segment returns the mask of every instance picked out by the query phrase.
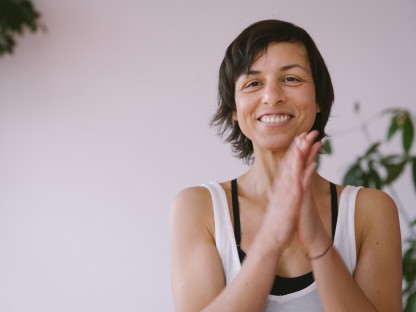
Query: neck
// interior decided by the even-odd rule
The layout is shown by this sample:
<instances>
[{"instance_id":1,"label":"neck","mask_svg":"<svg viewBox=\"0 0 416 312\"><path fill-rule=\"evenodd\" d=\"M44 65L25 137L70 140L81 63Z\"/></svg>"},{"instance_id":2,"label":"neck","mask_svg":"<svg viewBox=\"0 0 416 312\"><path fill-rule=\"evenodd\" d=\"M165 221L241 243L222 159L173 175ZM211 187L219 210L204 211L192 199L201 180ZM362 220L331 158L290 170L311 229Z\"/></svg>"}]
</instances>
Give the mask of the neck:
<instances>
[{"instance_id":1,"label":"neck","mask_svg":"<svg viewBox=\"0 0 416 312\"><path fill-rule=\"evenodd\" d=\"M257 156L249 169L246 173L239 177L239 187L241 190L242 195L251 196L262 198L267 198L269 190L271 188L283 159L285 153L275 153L267 155L262 154ZM319 174L315 172L312 178L312 183L313 191L322 186L325 181Z\"/></svg>"}]
</instances>

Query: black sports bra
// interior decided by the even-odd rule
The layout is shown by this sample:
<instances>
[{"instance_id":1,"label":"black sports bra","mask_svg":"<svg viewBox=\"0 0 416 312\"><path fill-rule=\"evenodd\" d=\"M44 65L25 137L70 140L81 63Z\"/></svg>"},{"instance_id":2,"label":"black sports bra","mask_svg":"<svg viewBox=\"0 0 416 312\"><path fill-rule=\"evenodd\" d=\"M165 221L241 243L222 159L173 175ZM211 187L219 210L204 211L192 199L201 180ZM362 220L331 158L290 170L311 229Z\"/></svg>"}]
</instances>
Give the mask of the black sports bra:
<instances>
[{"instance_id":1,"label":"black sports bra","mask_svg":"<svg viewBox=\"0 0 416 312\"><path fill-rule=\"evenodd\" d=\"M276 275L270 294L280 296L292 293L306 288L314 282L313 273L309 272L307 274L293 278L283 277ZM241 242L241 233L238 198L237 183L237 178L231 181L232 204L233 208L234 228L234 233L240 262L243 262L246 255L240 246ZM336 186L331 181L330 185L331 201L332 236L332 240L334 240L338 213L338 204Z\"/></svg>"}]
</instances>

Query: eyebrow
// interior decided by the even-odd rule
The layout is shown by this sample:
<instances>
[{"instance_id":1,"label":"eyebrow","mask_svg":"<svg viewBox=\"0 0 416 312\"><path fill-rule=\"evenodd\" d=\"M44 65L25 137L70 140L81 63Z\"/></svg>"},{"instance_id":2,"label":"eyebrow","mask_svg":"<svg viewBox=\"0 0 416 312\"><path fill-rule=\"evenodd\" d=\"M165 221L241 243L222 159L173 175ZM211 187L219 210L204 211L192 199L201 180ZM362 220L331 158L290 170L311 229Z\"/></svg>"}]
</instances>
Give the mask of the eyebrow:
<instances>
[{"instance_id":1,"label":"eyebrow","mask_svg":"<svg viewBox=\"0 0 416 312\"><path fill-rule=\"evenodd\" d=\"M285 71L289 70L293 68L299 68L305 71L307 70L302 66L298 64L288 64L290 65L286 65L281 68L281 70Z\"/></svg>"},{"instance_id":2,"label":"eyebrow","mask_svg":"<svg viewBox=\"0 0 416 312\"><path fill-rule=\"evenodd\" d=\"M304 71L306 71L306 69L302 66L298 64L289 64L280 68L280 70L285 71L287 71L293 68L299 68ZM249 69L245 76L256 75L261 73L261 71L251 69Z\"/></svg>"}]
</instances>

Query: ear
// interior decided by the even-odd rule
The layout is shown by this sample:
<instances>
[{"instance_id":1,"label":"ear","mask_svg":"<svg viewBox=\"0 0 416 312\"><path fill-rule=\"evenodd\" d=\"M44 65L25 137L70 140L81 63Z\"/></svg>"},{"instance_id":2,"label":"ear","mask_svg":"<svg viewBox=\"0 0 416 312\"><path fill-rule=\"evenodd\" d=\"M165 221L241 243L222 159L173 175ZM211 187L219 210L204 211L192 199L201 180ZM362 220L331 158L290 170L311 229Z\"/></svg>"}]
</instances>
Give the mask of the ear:
<instances>
[{"instance_id":1,"label":"ear","mask_svg":"<svg viewBox=\"0 0 416 312\"><path fill-rule=\"evenodd\" d=\"M232 113L232 118L234 121L238 121L237 112L234 110Z\"/></svg>"}]
</instances>

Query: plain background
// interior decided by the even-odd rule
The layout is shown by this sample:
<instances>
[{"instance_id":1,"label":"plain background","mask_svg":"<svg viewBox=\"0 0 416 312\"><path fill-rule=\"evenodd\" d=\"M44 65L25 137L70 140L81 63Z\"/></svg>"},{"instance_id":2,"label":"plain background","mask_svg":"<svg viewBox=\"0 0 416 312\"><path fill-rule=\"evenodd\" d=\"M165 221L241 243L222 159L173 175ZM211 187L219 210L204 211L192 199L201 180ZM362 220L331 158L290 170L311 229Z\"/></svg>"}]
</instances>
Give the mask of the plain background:
<instances>
[{"instance_id":1,"label":"plain background","mask_svg":"<svg viewBox=\"0 0 416 312\"><path fill-rule=\"evenodd\" d=\"M371 118L387 107L415 108L416 1L410 0L369 1L277 0L262 1L234 0L192 1L74 0L69 1L39 0L34 2L42 14L48 32L26 35L19 40L15 55L0 58L0 312L93 311L169 311L173 310L169 283L168 234L170 203L179 189L211 180L220 181L236 177L247 168L232 155L229 146L223 144L208 123L216 105L217 72L226 47L237 34L254 21L270 18L289 20L303 27L312 35L325 59L333 79L336 95L332 116L327 129L334 142L334 156L324 158L320 173L338 184L348 165L368 144L357 129L359 123L353 112L353 103L360 100L364 119ZM395 186L409 214L415 216L415 194L408 172ZM387 121L382 118L370 124L370 132L375 139L383 139ZM399 146L398 140L392 146L390 152Z\"/></svg>"}]
</instances>

